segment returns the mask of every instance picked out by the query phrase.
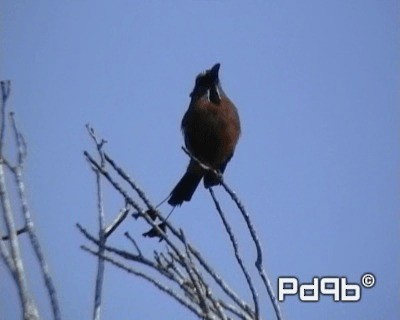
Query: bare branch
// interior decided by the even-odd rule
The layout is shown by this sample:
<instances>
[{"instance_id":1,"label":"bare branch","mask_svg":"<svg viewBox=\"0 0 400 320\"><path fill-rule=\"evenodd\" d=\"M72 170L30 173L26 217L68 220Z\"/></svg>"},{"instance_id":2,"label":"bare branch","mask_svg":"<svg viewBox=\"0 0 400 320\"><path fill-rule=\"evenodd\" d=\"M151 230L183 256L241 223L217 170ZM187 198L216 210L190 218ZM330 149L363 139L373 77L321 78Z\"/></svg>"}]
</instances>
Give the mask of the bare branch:
<instances>
[{"instance_id":1,"label":"bare branch","mask_svg":"<svg viewBox=\"0 0 400 320\"><path fill-rule=\"evenodd\" d=\"M130 267L126 266L120 262L117 261L106 255L104 255L103 258L117 267L146 280L155 286L160 290L173 298L177 301L183 306L190 310L200 318L204 318L202 312L196 308L196 307L173 290L169 288L152 278L145 274ZM98 255L97 252L84 246L80 247L86 251L94 255Z\"/></svg>"},{"instance_id":2,"label":"bare branch","mask_svg":"<svg viewBox=\"0 0 400 320\"><path fill-rule=\"evenodd\" d=\"M88 127L89 133L96 144L100 155L100 161L96 161L86 150L83 154L96 174L105 178L111 185L123 198L126 204L109 226L103 228L104 243L100 234L97 240L79 225L78 227L85 237L97 247L97 251L90 249L99 259L103 259L117 265L119 263L124 270L129 267L123 263L114 259L113 255L124 261L130 261L141 264L157 272L159 276L165 277L180 287L184 294L183 299L197 310L197 315L201 314L203 319L231 319L229 314L240 319L260 319L258 296L253 282L239 253L238 243L232 230L212 190L210 192L232 244L239 265L245 277L253 298L254 310L246 302L242 301L231 288L223 280L192 245L186 239L185 234L163 218L159 212L151 203L143 191L131 177L107 154L101 149L105 141L97 138L93 129ZM138 213L134 216L143 218L152 228L149 232L166 242L167 255L155 251L153 258L147 258L142 252L136 240L126 232L125 236L133 245L135 250L134 254L105 244L106 238L116 230L127 217L130 205ZM145 210L135 201L127 190L122 187L121 181L129 185L132 190L137 193L148 209ZM172 290L164 285L152 275L132 269L132 273L145 278L153 283L157 283L167 289ZM208 282L209 276L219 287L224 299L215 297ZM213 169L223 185L222 175ZM212 169L198 162L207 171ZM110 166L113 170L108 171L106 165ZM232 303L225 301L228 296ZM186 149L183 150L193 159ZM201 273L205 271L207 278Z\"/></svg>"},{"instance_id":3,"label":"bare branch","mask_svg":"<svg viewBox=\"0 0 400 320\"><path fill-rule=\"evenodd\" d=\"M1 90L1 94L2 100L1 98L0 112L1 116L0 129L0 158L3 158L3 148L5 143L5 139L6 117L6 106L11 90L11 82L9 81L0 81Z\"/></svg>"},{"instance_id":4,"label":"bare branch","mask_svg":"<svg viewBox=\"0 0 400 320\"><path fill-rule=\"evenodd\" d=\"M92 166L98 170L124 198L126 203L132 206L146 221L153 228L157 231L161 238L167 242L175 251L179 251L176 247L168 238L164 231L160 229L159 225L153 221L139 205L139 204L132 199L129 195L115 180L108 172L97 163L87 151L85 151L84 154L86 158ZM178 231L174 228L162 218L162 216L158 214L159 218L167 225L174 235L179 235ZM155 212L156 210L150 203L151 209Z\"/></svg>"},{"instance_id":5,"label":"bare branch","mask_svg":"<svg viewBox=\"0 0 400 320\"><path fill-rule=\"evenodd\" d=\"M251 318L254 319L254 313L250 306L240 299L232 289L228 286L220 275L215 272L215 271L207 262L195 248L189 245L189 249L191 253L195 256L197 260L206 271L214 280L218 285L225 293L230 298L243 310L248 313Z\"/></svg>"},{"instance_id":6,"label":"bare branch","mask_svg":"<svg viewBox=\"0 0 400 320\"><path fill-rule=\"evenodd\" d=\"M130 253L113 247L105 246L105 250L112 253L116 254L122 258L128 260L139 262L151 268L159 273L164 276L178 284L183 288L190 298L192 296L190 286L185 286L185 283L188 283L187 280L182 281L180 278L176 278L174 274L170 271L176 269L176 267L170 268L170 264L164 265L158 262L161 260L157 259L158 263L155 263L148 259L144 257L141 253L136 255ZM78 229L84 234L86 238L93 242L94 244L99 245L99 241L89 234L84 228L77 224ZM146 275L147 279L151 279L155 282L160 283L152 277L143 273L141 275ZM207 313L203 311L205 315L203 316L207 319L213 318ZM158 256L158 254L155 255Z\"/></svg>"},{"instance_id":7,"label":"bare branch","mask_svg":"<svg viewBox=\"0 0 400 320\"><path fill-rule=\"evenodd\" d=\"M236 239L231 227L224 214L217 199L216 198L213 189L209 187L209 191L213 200L218 213L229 236L234 252L237 261L245 277L250 290L252 294L255 310L255 318L259 320L259 308L258 295L250 276L247 270L239 253L239 246Z\"/></svg>"},{"instance_id":8,"label":"bare branch","mask_svg":"<svg viewBox=\"0 0 400 320\"><path fill-rule=\"evenodd\" d=\"M104 246L106 241L104 217L104 212L102 194L101 177L100 173L97 171L95 172L96 176L97 196L98 215L98 219L99 225L98 224L99 232L98 230L100 241L98 251L99 255L98 256L97 273L96 277L95 294L93 314L93 320L100 320L101 316L100 316L102 297L102 292L104 277L105 262L103 258ZM101 154L101 147L98 152Z\"/></svg>"},{"instance_id":9,"label":"bare branch","mask_svg":"<svg viewBox=\"0 0 400 320\"><path fill-rule=\"evenodd\" d=\"M267 291L275 312L277 319L280 320L283 318L278 301L273 290L271 283L265 271L263 264L263 254L262 247L253 224L251 220L249 215L241 202L234 192L227 186L225 182L221 179L221 184L229 195L235 203L239 209L245 221L252 238L255 245L257 254L257 258L255 263L256 269L257 269Z\"/></svg>"},{"instance_id":10,"label":"bare branch","mask_svg":"<svg viewBox=\"0 0 400 320\"><path fill-rule=\"evenodd\" d=\"M98 244L98 256L97 270L94 301L93 314L93 320L100 320L101 316L100 314L101 310L102 295L102 291L104 278L105 262L103 258L104 248L106 241L105 223L103 201L101 178L101 175L98 170L94 169L95 174L96 178L97 202L98 222L98 232L100 240ZM87 124L86 127L89 134L96 145L97 150L100 158L101 163L101 167L104 168L105 164L104 159L104 154L102 150L103 146L106 142L104 139L99 140L96 136L94 129Z\"/></svg>"},{"instance_id":11,"label":"bare branch","mask_svg":"<svg viewBox=\"0 0 400 320\"><path fill-rule=\"evenodd\" d=\"M219 305L220 303L221 307L235 315L240 319L245 320L250 320L254 318L251 318L246 314L236 308L232 305L228 304L224 301L223 300L219 300Z\"/></svg>"},{"instance_id":12,"label":"bare branch","mask_svg":"<svg viewBox=\"0 0 400 320\"><path fill-rule=\"evenodd\" d=\"M149 209L153 209L153 207L143 191L139 188L137 184L130 178L128 174L126 174L124 170L118 166L116 164L107 154L104 154L105 158L105 159L121 177L136 191L139 196L144 202Z\"/></svg>"},{"instance_id":13,"label":"bare branch","mask_svg":"<svg viewBox=\"0 0 400 320\"><path fill-rule=\"evenodd\" d=\"M20 234L24 233L28 231L28 228L27 227L23 227L23 228L17 230L16 233L18 235L22 235ZM2 236L1 239L1 240L6 241L4 240L9 240L10 238L9 236L5 235L6 236Z\"/></svg>"},{"instance_id":14,"label":"bare branch","mask_svg":"<svg viewBox=\"0 0 400 320\"><path fill-rule=\"evenodd\" d=\"M146 215L144 213L140 206L134 201L132 199L122 187L112 178L110 174L99 166L90 155L89 153L85 151L84 154L90 163L103 174L106 178L120 194L124 197L127 202L135 208L145 219L152 227L159 231L160 235L174 251L177 254L181 261L184 261L183 256L177 248L163 231L159 229L157 225ZM218 284L223 284L223 290L228 292L230 297L233 297L234 301L239 303L240 306L243 307L246 312L252 313L251 309L238 298L228 287L214 271L209 267L204 260L201 263L203 267L208 266L207 271L212 273L212 276L216 279ZM177 237L181 241L183 241L181 234L174 228L168 223L168 228L172 231L173 235ZM196 258L200 259L200 255L196 252L197 253ZM188 248L192 248L190 244ZM185 267L189 269L188 265Z\"/></svg>"},{"instance_id":15,"label":"bare branch","mask_svg":"<svg viewBox=\"0 0 400 320\"><path fill-rule=\"evenodd\" d=\"M230 189L228 185L224 182L223 177L221 173L205 165L195 157L184 147L182 147L183 151L192 159L202 166L205 170L212 171L219 179L221 184L225 190L230 196L237 206L242 215L244 219L251 236L256 248L257 256L256 260L255 265L264 284L267 290L269 297L274 308L275 313L278 320L282 319L282 315L279 304L274 293L270 280L266 274L265 269L263 265L263 254L260 241L259 240L256 231L248 213L234 191Z\"/></svg>"},{"instance_id":16,"label":"bare branch","mask_svg":"<svg viewBox=\"0 0 400 320\"><path fill-rule=\"evenodd\" d=\"M129 252L105 245L104 248L105 250L118 255L119 256L125 259L143 263L147 266L157 269L156 265L150 260L144 257L143 255L139 254L133 254ZM78 223L76 225L80 232L90 241L96 245L100 245L100 241L93 236L84 228Z\"/></svg>"},{"instance_id":17,"label":"bare branch","mask_svg":"<svg viewBox=\"0 0 400 320\"><path fill-rule=\"evenodd\" d=\"M23 165L27 155L27 148L25 140L18 128L13 113L10 113L10 119L14 133L15 139L17 144L18 156L18 163L13 172L23 213L28 234L35 254L38 260L39 264L51 304L54 319L59 320L61 319L60 309L56 291L54 283L50 273L49 267L46 260L38 238L35 230L34 225L30 211L26 194L24 181L23 180Z\"/></svg>"},{"instance_id":18,"label":"bare branch","mask_svg":"<svg viewBox=\"0 0 400 320\"><path fill-rule=\"evenodd\" d=\"M129 213L129 210L127 206L125 206L125 207L121 209L119 213L115 219L109 226L105 228L104 236L107 238L116 230L121 223L125 220Z\"/></svg>"},{"instance_id":19,"label":"bare branch","mask_svg":"<svg viewBox=\"0 0 400 320\"><path fill-rule=\"evenodd\" d=\"M124 198L127 202L139 212L143 215L144 213L141 207L134 201L130 198L128 194L111 176L106 170L99 165L87 151L84 151L84 155L91 165L103 175L111 184Z\"/></svg>"},{"instance_id":20,"label":"bare branch","mask_svg":"<svg viewBox=\"0 0 400 320\"><path fill-rule=\"evenodd\" d=\"M3 241L0 241L0 253L2 260L7 268L11 274L15 282L17 282L15 267L14 266L13 261L10 256L8 251Z\"/></svg>"},{"instance_id":21,"label":"bare branch","mask_svg":"<svg viewBox=\"0 0 400 320\"><path fill-rule=\"evenodd\" d=\"M181 234L185 248L186 254L185 265L184 265L194 287L195 287L195 291L199 300L199 304L208 319L209 315L210 317L210 313L209 308L206 302L206 298L204 295L204 291L202 287L201 288L201 284L196 277L195 274L198 273L195 266L192 262L190 256L191 256L186 239L182 230L181 229Z\"/></svg>"},{"instance_id":22,"label":"bare branch","mask_svg":"<svg viewBox=\"0 0 400 320\"><path fill-rule=\"evenodd\" d=\"M132 238L128 232L125 232L124 234L132 243L137 251L139 255L142 255L142 253L137 243L134 239L135 238Z\"/></svg>"},{"instance_id":23,"label":"bare branch","mask_svg":"<svg viewBox=\"0 0 400 320\"><path fill-rule=\"evenodd\" d=\"M103 139L99 139L96 134L94 128L92 127L88 124L86 124L86 128L90 136L94 142L96 146L98 152L101 159L101 162L103 166L104 164L104 154L102 150L105 143L106 145L107 141Z\"/></svg>"},{"instance_id":24,"label":"bare branch","mask_svg":"<svg viewBox=\"0 0 400 320\"><path fill-rule=\"evenodd\" d=\"M12 260L12 268L9 270L14 273L14 279L16 283L23 311L23 315L24 319L29 320L39 319L38 309L29 293L23 264L14 220L13 213L7 188L4 168L3 153L5 134L5 126L6 122L5 117L6 111L6 103L10 93L10 81L3 82L2 80L1 85L2 97L0 114L1 112L0 143L0 200L3 211L3 216L9 238L10 249L11 255L11 259L7 259L7 256L4 251L4 246L0 245L2 257L5 258L6 264L7 266Z\"/></svg>"},{"instance_id":25,"label":"bare branch","mask_svg":"<svg viewBox=\"0 0 400 320\"><path fill-rule=\"evenodd\" d=\"M47 291L49 295L50 300L54 319L61 320L61 314L57 294L55 287L54 282L51 275L49 266L46 260L34 227L34 225L29 208L26 195L25 188L22 175L21 167L18 166L15 176L15 180L18 188L19 196L22 206L22 210L23 212L28 233L33 249L38 260Z\"/></svg>"},{"instance_id":26,"label":"bare branch","mask_svg":"<svg viewBox=\"0 0 400 320\"><path fill-rule=\"evenodd\" d=\"M12 127L14 133L15 139L17 146L17 151L18 165L20 168L22 171L24 162L27 156L27 146L24 138L22 134L18 129L13 112L10 112L9 114Z\"/></svg>"}]
</instances>

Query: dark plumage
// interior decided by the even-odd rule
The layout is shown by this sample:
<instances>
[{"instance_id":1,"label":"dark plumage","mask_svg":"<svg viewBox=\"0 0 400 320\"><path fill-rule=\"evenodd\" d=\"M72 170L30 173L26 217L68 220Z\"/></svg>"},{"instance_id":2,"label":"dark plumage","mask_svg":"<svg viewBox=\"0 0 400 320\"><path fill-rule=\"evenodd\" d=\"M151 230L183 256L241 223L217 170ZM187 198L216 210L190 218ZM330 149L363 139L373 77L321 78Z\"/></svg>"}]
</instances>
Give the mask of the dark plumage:
<instances>
[{"instance_id":1,"label":"dark plumage","mask_svg":"<svg viewBox=\"0 0 400 320\"><path fill-rule=\"evenodd\" d=\"M233 156L236 145L240 135L240 122L237 110L235 106L222 89L218 75L220 64L215 64L212 68L198 75L196 79L195 87L190 95L191 99L190 105L183 118L181 124L186 147L192 154L203 163L223 173L227 164ZM204 186L208 188L220 183L216 175L206 171L194 161L191 160L185 174L172 191L168 203L173 206L180 205L185 201L190 201L200 181L204 176Z\"/></svg>"}]
</instances>

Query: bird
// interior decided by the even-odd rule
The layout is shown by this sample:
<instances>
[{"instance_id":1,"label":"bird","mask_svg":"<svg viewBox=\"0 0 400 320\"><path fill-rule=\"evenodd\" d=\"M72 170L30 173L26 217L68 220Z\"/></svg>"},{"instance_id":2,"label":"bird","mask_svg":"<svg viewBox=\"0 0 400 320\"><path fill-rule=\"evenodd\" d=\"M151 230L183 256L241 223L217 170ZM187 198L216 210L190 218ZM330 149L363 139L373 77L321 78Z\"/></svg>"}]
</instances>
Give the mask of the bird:
<instances>
[{"instance_id":1,"label":"bird","mask_svg":"<svg viewBox=\"0 0 400 320\"><path fill-rule=\"evenodd\" d=\"M235 149L241 133L241 126L238 111L236 107L223 90L221 84L219 77L220 63L217 63L209 69L197 75L194 88L190 95L191 100L188 108L182 119L181 126L185 145L190 154L200 161L203 164L213 169L222 174L225 170L228 163L234 155ZM184 175L172 190L168 202L173 207L182 205L186 201L190 201L201 180L204 179L204 187L207 188L220 184L220 180L218 176L211 171L207 170L196 161L191 159Z\"/></svg>"}]
</instances>

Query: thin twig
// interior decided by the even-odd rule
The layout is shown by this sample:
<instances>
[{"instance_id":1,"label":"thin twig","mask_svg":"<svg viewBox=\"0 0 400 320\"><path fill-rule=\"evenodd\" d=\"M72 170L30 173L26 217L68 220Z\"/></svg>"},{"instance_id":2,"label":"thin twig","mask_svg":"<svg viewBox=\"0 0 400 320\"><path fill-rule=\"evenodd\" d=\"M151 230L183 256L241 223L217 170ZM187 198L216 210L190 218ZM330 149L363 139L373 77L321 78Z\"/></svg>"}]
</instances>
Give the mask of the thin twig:
<instances>
[{"instance_id":1,"label":"thin twig","mask_svg":"<svg viewBox=\"0 0 400 320\"><path fill-rule=\"evenodd\" d=\"M227 316L226 316L221 307L219 300L214 297L209 286L204 277L198 269L199 268L194 268L193 270L199 283L200 283L202 288L204 288L205 296L207 300L211 302L212 306L210 306L210 309L219 316L220 319L224 320L228 320ZM186 249L187 255L191 256L192 255L190 249L188 245L186 245ZM190 258L191 264L195 265L194 261Z\"/></svg>"},{"instance_id":2,"label":"thin twig","mask_svg":"<svg viewBox=\"0 0 400 320\"><path fill-rule=\"evenodd\" d=\"M4 157L3 156L3 149L5 142L5 137L6 117L6 106L11 90L11 82L9 81L0 81L1 91L1 102L0 111L1 115L0 130L0 158Z\"/></svg>"},{"instance_id":3,"label":"thin twig","mask_svg":"<svg viewBox=\"0 0 400 320\"><path fill-rule=\"evenodd\" d=\"M14 134L15 139L17 146L17 156L18 162L17 166L19 166L22 171L24 163L24 162L27 156L27 146L24 138L21 132L18 130L13 112L9 113L10 120Z\"/></svg>"},{"instance_id":4,"label":"thin twig","mask_svg":"<svg viewBox=\"0 0 400 320\"><path fill-rule=\"evenodd\" d=\"M105 159L128 184L136 191L139 196L144 202L149 209L154 208L151 204L149 200L146 196L144 192L138 186L130 177L129 175L125 173L125 171L121 168L105 153L105 155L104 153Z\"/></svg>"},{"instance_id":5,"label":"thin twig","mask_svg":"<svg viewBox=\"0 0 400 320\"><path fill-rule=\"evenodd\" d=\"M121 258L131 260L149 266L180 285L186 296L196 305L200 307L201 311L202 317L208 319L231 319L225 315L224 309L228 311L242 319L255 319L255 311L235 294L215 271L210 267L197 250L187 242L184 235L165 220L146 198L145 194L129 176L107 155L103 153L104 159L129 186L136 192L146 205L167 227L171 234L167 234L159 228L159 224L136 203L127 192L106 169L106 168L92 158L92 156L86 151L83 153L94 171L102 175L125 200L126 204L133 207L137 211L139 216L144 218L148 224L158 232L161 239L166 241L167 249L172 249L169 253L171 260L168 259L162 254L155 252L154 257L155 263L151 260L143 256L135 240L126 233L126 237L132 242L138 254L132 254L128 252L107 246L104 246L105 251L115 254ZM226 303L227 307L223 306L220 300L214 298L204 278L201 274L196 265L198 263L205 270L228 297L236 304L231 307ZM121 221L125 219L123 210L106 230L112 232L117 229ZM88 239L92 241L98 246L100 245L99 240L95 239L90 239L82 227L78 226ZM94 255L104 257L106 252L102 254L92 252ZM183 252L178 248L182 245L185 247ZM146 276L157 282L158 281L148 275ZM180 245L176 245L176 239L179 240Z\"/></svg>"},{"instance_id":6,"label":"thin twig","mask_svg":"<svg viewBox=\"0 0 400 320\"><path fill-rule=\"evenodd\" d=\"M186 239L184 232L180 229L183 242L183 243L185 247L186 254L185 261L185 267L188 274L192 283L195 288L196 293L200 303L199 304L206 316L208 318L210 314L210 311L206 301L206 298L203 291L201 287L201 283L198 280L195 275L196 273L196 268L194 264L192 262L190 256L191 256Z\"/></svg>"},{"instance_id":7,"label":"thin twig","mask_svg":"<svg viewBox=\"0 0 400 320\"><path fill-rule=\"evenodd\" d=\"M133 274L146 280L155 286L160 290L173 298L177 301L183 306L190 310L200 318L204 318L204 316L200 310L199 310L193 305L173 290L171 288L167 287L146 274L136 270L130 267L126 266L120 262L119 262L104 254L103 259L109 262L119 268L124 270L129 273ZM97 256L98 252L84 246L80 247L86 251L92 254Z\"/></svg>"},{"instance_id":8,"label":"thin twig","mask_svg":"<svg viewBox=\"0 0 400 320\"><path fill-rule=\"evenodd\" d=\"M265 271L263 264L263 254L260 241L259 240L255 229L252 223L249 215L245 209L243 205L233 190L230 189L228 185L224 182L222 174L212 168L205 165L199 160L195 157L184 147L182 147L183 151L192 159L202 166L205 170L212 171L219 179L221 184L225 190L230 196L237 206L242 215L244 219L251 236L256 248L257 256L256 260L255 265L264 284L266 288L277 318L278 320L282 320L282 315L278 301L274 292L270 281Z\"/></svg>"},{"instance_id":9,"label":"thin twig","mask_svg":"<svg viewBox=\"0 0 400 320\"><path fill-rule=\"evenodd\" d=\"M163 234L164 238L166 241L168 246L174 251L182 265L185 269L190 278L190 282L195 290L187 291L190 287L182 287L188 294L192 295L191 291L196 294L199 299L203 299L202 305L202 309L205 314L205 317L211 319L211 315L207 311L207 305L206 298L202 292L201 285L193 272L193 268L190 264L190 260L182 254L172 242L167 235ZM141 209L115 181L104 168L102 168L91 158L89 154L85 153L85 155L93 167L105 176L108 181L123 195L127 203L133 206L141 215ZM117 249L106 246L105 249L121 256L122 258L140 262L152 267L157 268L157 265L153 265L150 261L139 255L133 255ZM171 280L178 281L171 272L166 270L167 268L159 268L155 269ZM157 226L147 215L143 215L146 220L153 227ZM182 239L183 235L180 235L179 239ZM82 228L78 226L82 232L83 232ZM182 282L186 283L187 281Z\"/></svg>"},{"instance_id":10,"label":"thin twig","mask_svg":"<svg viewBox=\"0 0 400 320\"><path fill-rule=\"evenodd\" d=\"M232 305L228 304L224 301L223 300L219 300L219 305L220 303L221 307L235 315L240 319L245 320L253 320L253 318L251 318L246 314L236 308Z\"/></svg>"},{"instance_id":11,"label":"thin twig","mask_svg":"<svg viewBox=\"0 0 400 320\"><path fill-rule=\"evenodd\" d=\"M7 249L3 241L0 241L0 254L5 265L11 274L15 282L17 282L16 273L12 258L11 258Z\"/></svg>"},{"instance_id":12,"label":"thin twig","mask_svg":"<svg viewBox=\"0 0 400 320\"><path fill-rule=\"evenodd\" d=\"M129 209L126 205L126 207L122 208L119 213L115 219L109 226L105 228L105 230L104 234L107 239L118 227L121 223L125 220L129 213Z\"/></svg>"},{"instance_id":13,"label":"thin twig","mask_svg":"<svg viewBox=\"0 0 400 320\"><path fill-rule=\"evenodd\" d=\"M190 276L191 272L192 273L190 264L189 266L187 260L183 255L176 246L162 230L158 228L157 224L144 213L142 209L127 193L113 178L109 173L105 170L93 159L89 153L85 151L84 154L91 165L99 171L125 199L127 203L131 205L140 215L144 217L147 222L154 228L159 231L161 238L166 241L168 246L170 246L173 250L178 256L184 267ZM178 238L183 244L184 242L182 235L178 231L169 224L167 224L168 228L172 231L172 234ZM148 205L152 210L157 210L149 202ZM123 175L125 176L124 180L130 179L127 175ZM160 216L158 217L164 222L166 221ZM194 280L193 275L191 278L192 282ZM250 309L245 307L245 310L247 311ZM108 161L106 157L106 159L111 165L111 161ZM243 302L239 304L243 306ZM116 165L116 172L118 167Z\"/></svg>"},{"instance_id":14,"label":"thin twig","mask_svg":"<svg viewBox=\"0 0 400 320\"><path fill-rule=\"evenodd\" d=\"M110 173L100 166L87 151L84 151L84 155L91 165L99 171L111 184L124 198L126 202L130 205L137 211L140 216L144 217L147 223L148 223L159 232L162 239L167 241L168 244L176 250L176 246L166 238L166 234L158 226L139 205L136 201L134 201L122 187L115 180L110 174ZM131 179L122 169L115 164L115 163L109 156L105 155L106 160L117 172L126 182L132 186L139 195L145 203L148 208L160 219L162 223L166 225L173 235L183 242L180 232L175 228L165 219L162 216L155 207L151 203L147 198L144 193Z\"/></svg>"},{"instance_id":15,"label":"thin twig","mask_svg":"<svg viewBox=\"0 0 400 320\"><path fill-rule=\"evenodd\" d=\"M23 227L23 228L17 230L16 233L18 235L22 235L20 234L24 233L28 231L28 228L27 227ZM4 240L8 240L11 238L7 235L4 236L3 237L2 235L1 240L6 241Z\"/></svg>"},{"instance_id":16,"label":"thin twig","mask_svg":"<svg viewBox=\"0 0 400 320\"><path fill-rule=\"evenodd\" d=\"M264 268L263 263L263 254L262 247L253 224L251 220L249 215L245 209L243 205L233 190L231 190L227 184L221 179L221 184L229 195L235 203L239 209L245 221L254 243L256 248L257 256L256 260L255 265L264 284L266 288L277 318L279 320L283 319L279 303L273 290L270 280L267 275Z\"/></svg>"},{"instance_id":17,"label":"thin twig","mask_svg":"<svg viewBox=\"0 0 400 320\"><path fill-rule=\"evenodd\" d=\"M189 250L197 260L206 272L213 278L215 282L225 293L234 302L253 319L254 317L254 312L249 305L239 298L236 294L228 285L218 273L213 269L196 249L189 244Z\"/></svg>"},{"instance_id":18,"label":"thin twig","mask_svg":"<svg viewBox=\"0 0 400 320\"><path fill-rule=\"evenodd\" d=\"M140 248L134 238L130 236L131 235L127 232L125 232L124 235L131 241L138 253L138 255L142 255L141 249Z\"/></svg>"},{"instance_id":19,"label":"thin twig","mask_svg":"<svg viewBox=\"0 0 400 320\"><path fill-rule=\"evenodd\" d=\"M22 208L24 215L29 237L34 251L39 263L42 274L49 297L52 309L54 319L59 320L61 319L61 313L56 289L50 272L50 268L47 262L35 230L34 225L28 205L25 192L25 187L23 182L22 173L18 167L15 177L18 188L19 196L21 200L22 204Z\"/></svg>"},{"instance_id":20,"label":"thin twig","mask_svg":"<svg viewBox=\"0 0 400 320\"><path fill-rule=\"evenodd\" d=\"M100 173L96 171L97 200L98 212L98 218L99 226L98 224L100 242L98 249L98 259L96 280L95 289L95 294L93 314L93 320L100 320L101 316L101 312L102 292L104 278L105 262L103 258L104 246L106 242L106 238L104 230L104 213L102 195L101 177Z\"/></svg>"},{"instance_id":21,"label":"thin twig","mask_svg":"<svg viewBox=\"0 0 400 320\"><path fill-rule=\"evenodd\" d=\"M12 270L15 274L14 278L16 282L21 303L23 310L23 315L24 319L35 320L40 318L38 312L37 308L32 298L29 293L23 264L15 224L8 191L6 186L5 171L4 173L3 151L5 136L5 125L6 103L10 93L10 81L4 82L2 80L1 85L2 96L1 109L0 146L0 199L2 207L3 216L7 230L7 235L8 233L11 254L11 258L13 266ZM3 258L4 258L3 249L1 249Z\"/></svg>"},{"instance_id":22,"label":"thin twig","mask_svg":"<svg viewBox=\"0 0 400 320\"><path fill-rule=\"evenodd\" d=\"M98 249L98 256L97 271L95 288L95 292L93 312L93 320L100 320L101 316L102 288L103 288L105 266L105 262L103 258L104 248L106 241L105 223L103 201L101 178L101 175L98 170L94 170L96 178L97 201L98 223L99 244ZM96 145L97 150L100 158L101 163L101 167L104 168L105 164L102 148L106 141L102 139L98 140L95 133L93 128L91 128L87 123L86 127L89 134L93 140Z\"/></svg>"},{"instance_id":23,"label":"thin twig","mask_svg":"<svg viewBox=\"0 0 400 320\"><path fill-rule=\"evenodd\" d=\"M124 259L140 263L156 271L170 280L174 282L179 284L179 279L176 278L173 273L172 273L166 268L159 268L159 265L143 255L141 253L137 254L133 254L124 250L120 249L106 245L104 247L105 251L115 254ZM82 234L89 240L93 243L98 246L100 243L100 241L94 237L84 228L80 224L76 224L77 227Z\"/></svg>"},{"instance_id":24,"label":"thin twig","mask_svg":"<svg viewBox=\"0 0 400 320\"><path fill-rule=\"evenodd\" d=\"M135 255L126 251L111 247L106 245L104 248L106 251L117 255L121 258L132 261L141 263L142 264L153 269L163 276L176 283L179 285L183 282L173 274L170 270L169 266L163 266L159 264L155 264L154 262L140 254ZM98 246L100 241L96 239L91 235L81 226L78 223L77 226L78 228L86 238ZM148 278L152 278L151 276L147 276ZM103 258L105 254L104 252Z\"/></svg>"},{"instance_id":25,"label":"thin twig","mask_svg":"<svg viewBox=\"0 0 400 320\"><path fill-rule=\"evenodd\" d=\"M166 240L167 244L171 246L175 252L179 252L178 248L174 244L168 237L166 233L149 217L139 205L138 203L134 201L122 187L113 178L106 170L99 165L87 151L83 151L86 158L93 167L97 169L124 198L127 204L131 205L146 221L153 228L157 231L162 240ZM165 221L160 214L159 218L168 226L174 235L179 235L178 231L174 228L166 221ZM152 205L151 208L155 210L155 209Z\"/></svg>"},{"instance_id":26,"label":"thin twig","mask_svg":"<svg viewBox=\"0 0 400 320\"><path fill-rule=\"evenodd\" d=\"M18 156L18 163L13 172L18 191L19 198L21 203L22 211L24 216L26 228L34 251L39 263L42 274L49 297L52 309L54 319L59 320L61 319L61 315L58 298L53 279L52 278L49 267L37 236L28 203L23 176L23 168L24 162L27 156L27 149L24 137L18 128L13 113L10 113L10 119L14 133L15 139L17 144Z\"/></svg>"},{"instance_id":27,"label":"thin twig","mask_svg":"<svg viewBox=\"0 0 400 320\"><path fill-rule=\"evenodd\" d=\"M176 264L175 261L176 261L171 255L169 260L162 252L158 255L160 256L160 261L164 261L160 263L163 263L169 269L174 273L177 279L182 282L185 278L185 277L183 274L183 273Z\"/></svg>"},{"instance_id":28,"label":"thin twig","mask_svg":"<svg viewBox=\"0 0 400 320\"><path fill-rule=\"evenodd\" d=\"M239 253L239 246L236 239L231 227L224 214L217 199L216 198L213 189L209 187L209 191L213 200L218 213L228 234L231 243L234 250L234 254L239 265L245 277L250 290L252 295L255 311L255 319L259 319L260 315L259 314L259 308L258 295L251 278L247 270Z\"/></svg>"}]
</instances>

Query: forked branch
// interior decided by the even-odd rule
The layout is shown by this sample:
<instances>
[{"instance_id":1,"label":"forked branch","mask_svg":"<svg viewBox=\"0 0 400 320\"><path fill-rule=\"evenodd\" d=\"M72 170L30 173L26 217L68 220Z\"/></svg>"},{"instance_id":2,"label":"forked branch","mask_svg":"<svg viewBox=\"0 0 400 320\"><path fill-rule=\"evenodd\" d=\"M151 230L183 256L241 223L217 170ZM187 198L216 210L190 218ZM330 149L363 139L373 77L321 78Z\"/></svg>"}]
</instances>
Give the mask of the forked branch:
<instances>
[{"instance_id":1,"label":"forked branch","mask_svg":"<svg viewBox=\"0 0 400 320\"><path fill-rule=\"evenodd\" d=\"M36 233L33 220L26 193L26 189L23 174L24 164L27 157L27 146L24 138L16 123L15 117L13 112L9 112L9 122L6 118L6 107L11 91L11 83L8 81L1 81L1 108L0 112L1 116L0 123L0 200L2 207L2 214L7 234L0 237L0 252L1 256L12 276L16 284L18 291L23 312L24 319L29 320L39 319L39 313L29 290L26 278L23 258L20 251L20 245L19 236L26 233L28 236L39 265L49 297L54 319L61 320L61 315L56 290L49 269L47 262L38 237ZM16 163L12 164L7 158L5 154L5 145L7 134L7 123L11 124L11 131L14 137L17 152L16 159ZM20 206L23 215L24 227L17 229L15 223L15 212L13 207ZM14 183L18 193L15 201L11 202L8 190L9 183ZM6 176L5 169L9 170L11 176ZM13 182L8 181L7 177L14 178Z\"/></svg>"},{"instance_id":2,"label":"forked branch","mask_svg":"<svg viewBox=\"0 0 400 320\"><path fill-rule=\"evenodd\" d=\"M77 224L79 230L95 249L85 246L81 247L86 251L98 257L99 261L107 261L131 274L135 275L148 281L191 311L198 317L204 319L260 319L260 304L256 288L257 283L250 275L240 254L236 237L211 188L210 193L233 247L235 256L240 269L243 273L253 298L253 306L249 305L234 292L219 273L210 264L188 239L184 232L165 219L160 209L154 206L145 193L126 171L120 167L112 157L103 150L104 140L96 137L93 129L88 129L99 153L98 162L89 152L85 151L84 155L93 170L113 187L117 195L121 196L125 206L114 219L108 227L103 226L98 238L92 235L83 227ZM133 246L133 253L106 244L106 240L125 224L130 208L134 209L135 213L134 217L143 219L153 230L153 235L158 236L165 245L165 251L154 251L152 255L148 255L142 247L138 238L126 232L125 237ZM264 271L261 246L249 216L234 192L226 185L219 173L215 172L219 177L224 188L235 202L244 218L255 245L257 254L256 267L267 288L270 298L273 303L277 319L282 319L280 310L267 277ZM184 150L191 158L197 161L188 151ZM199 163L206 170L212 170L203 164Z\"/></svg>"}]
</instances>

